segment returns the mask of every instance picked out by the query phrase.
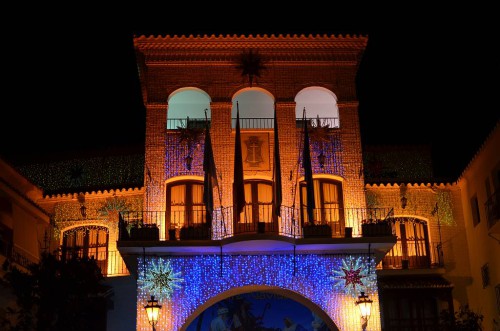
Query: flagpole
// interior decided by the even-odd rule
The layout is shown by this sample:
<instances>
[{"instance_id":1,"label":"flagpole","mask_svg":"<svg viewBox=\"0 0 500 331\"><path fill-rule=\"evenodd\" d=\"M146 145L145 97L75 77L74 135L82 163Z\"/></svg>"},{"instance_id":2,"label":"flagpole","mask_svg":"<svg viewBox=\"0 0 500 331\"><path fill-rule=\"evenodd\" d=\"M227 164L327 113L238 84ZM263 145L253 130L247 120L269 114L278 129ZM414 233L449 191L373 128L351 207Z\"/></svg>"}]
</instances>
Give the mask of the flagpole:
<instances>
[{"instance_id":1,"label":"flagpole","mask_svg":"<svg viewBox=\"0 0 500 331\"><path fill-rule=\"evenodd\" d=\"M273 213L276 218L276 223L281 215L282 195L281 167L280 158L279 146L278 125L277 117L276 102L274 104L274 151L273 174L273 182L274 188L273 195L274 205L274 209Z\"/></svg>"},{"instance_id":2,"label":"flagpole","mask_svg":"<svg viewBox=\"0 0 500 331\"><path fill-rule=\"evenodd\" d=\"M233 177L233 208L236 213L236 218L237 222L241 213L246 205L244 187L244 179L242 158L240 125L239 122L239 105L238 101L236 102L237 110L235 142L235 145Z\"/></svg>"},{"instance_id":3,"label":"flagpole","mask_svg":"<svg viewBox=\"0 0 500 331\"><path fill-rule=\"evenodd\" d=\"M315 202L314 189L311 159L309 141L308 129L306 117L306 110L304 106L303 112L304 132L304 141L303 152L302 165L304 169L304 178L306 182L306 194L308 223L310 223L310 225L314 225L314 216Z\"/></svg>"},{"instance_id":4,"label":"flagpole","mask_svg":"<svg viewBox=\"0 0 500 331\"><path fill-rule=\"evenodd\" d=\"M208 179L206 175L204 180L210 180L211 184L209 188L213 190L213 179L214 175L217 186L217 190L219 197L219 203L221 206L221 215L222 221L221 219L222 224L221 228L223 228L226 234L226 225L224 221L224 214L222 211L222 198L219 184L217 178L217 169L215 165L215 161L213 159L213 152L212 148L210 148L210 162L210 167L211 173ZM205 108L205 135L206 133L205 141L210 135L209 130L208 117L207 113L209 109ZM213 200L212 198L211 214L213 219ZM211 137L210 139L210 147L212 146ZM213 198L213 192L214 191L210 192ZM204 169L205 172L208 169ZM207 147L205 144L205 148ZM204 161L205 163L205 156Z\"/></svg>"}]
</instances>

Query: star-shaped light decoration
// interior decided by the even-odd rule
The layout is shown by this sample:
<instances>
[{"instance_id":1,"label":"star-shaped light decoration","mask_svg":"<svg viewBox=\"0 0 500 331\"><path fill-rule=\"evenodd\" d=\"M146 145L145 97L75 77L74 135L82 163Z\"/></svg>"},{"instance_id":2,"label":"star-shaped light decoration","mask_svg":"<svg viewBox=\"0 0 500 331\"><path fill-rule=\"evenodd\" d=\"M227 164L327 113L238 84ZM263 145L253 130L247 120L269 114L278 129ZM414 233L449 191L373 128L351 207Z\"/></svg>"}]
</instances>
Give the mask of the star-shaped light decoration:
<instances>
[{"instance_id":1,"label":"star-shaped light decoration","mask_svg":"<svg viewBox=\"0 0 500 331\"><path fill-rule=\"evenodd\" d=\"M359 257L349 256L341 260L341 266L333 270L333 276L330 277L334 282L334 286L336 290L342 292L355 298L362 290L366 293L374 293L376 290L376 283L375 264L372 258L357 256Z\"/></svg>"},{"instance_id":2,"label":"star-shaped light decoration","mask_svg":"<svg viewBox=\"0 0 500 331\"><path fill-rule=\"evenodd\" d=\"M248 76L250 88L252 86L255 77L261 77L261 72L267 69L263 58L258 51L254 52L251 48L248 52L244 51L241 53L237 60L237 64L236 69L241 70L241 76Z\"/></svg>"},{"instance_id":3,"label":"star-shaped light decoration","mask_svg":"<svg viewBox=\"0 0 500 331\"><path fill-rule=\"evenodd\" d=\"M175 288L181 288L179 284L185 280L179 277L182 272L174 272L169 261L165 261L158 259L157 261L153 260L150 264L144 278L139 280L139 284L142 288L144 290L152 294L161 299L165 298L170 299Z\"/></svg>"}]
</instances>

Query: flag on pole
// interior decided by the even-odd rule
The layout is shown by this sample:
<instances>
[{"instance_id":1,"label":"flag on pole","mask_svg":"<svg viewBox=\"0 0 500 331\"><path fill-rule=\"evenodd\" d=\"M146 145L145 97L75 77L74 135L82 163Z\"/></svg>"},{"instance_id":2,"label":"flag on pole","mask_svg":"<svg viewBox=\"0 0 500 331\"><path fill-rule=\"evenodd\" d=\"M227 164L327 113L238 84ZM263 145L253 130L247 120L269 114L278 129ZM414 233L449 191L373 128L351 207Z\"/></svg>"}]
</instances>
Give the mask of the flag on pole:
<instances>
[{"instance_id":1,"label":"flag on pole","mask_svg":"<svg viewBox=\"0 0 500 331\"><path fill-rule=\"evenodd\" d=\"M214 202L213 191L214 187L218 187L217 175L213 152L209 127L208 120L206 120L205 129L204 157L203 161L204 179L203 197L203 201L206 207L206 222L210 227L212 223L212 218L214 206Z\"/></svg>"},{"instance_id":2,"label":"flag on pole","mask_svg":"<svg viewBox=\"0 0 500 331\"><path fill-rule=\"evenodd\" d=\"M239 106L237 101L236 107L237 106L236 130L235 141L235 149L233 185L233 204L236 215L239 215L243 210L246 204L244 187L243 164L242 157L241 140L239 118Z\"/></svg>"},{"instance_id":3,"label":"flag on pole","mask_svg":"<svg viewBox=\"0 0 500 331\"><path fill-rule=\"evenodd\" d=\"M304 170L304 178L306 182L306 192L307 214L309 223L312 225L314 224L314 217L315 201L314 192L313 177L311 161L309 140L308 127L307 121L305 115L306 111L304 107L303 113L304 133L304 142L302 160L302 166Z\"/></svg>"},{"instance_id":4,"label":"flag on pole","mask_svg":"<svg viewBox=\"0 0 500 331\"><path fill-rule=\"evenodd\" d=\"M281 215L280 211L282 202L282 190L281 171L280 156L279 147L278 128L278 124L276 110L276 105L275 103L274 116L274 164L273 173L274 179L273 183L274 187L273 194L274 210L274 214L279 217Z\"/></svg>"}]
</instances>

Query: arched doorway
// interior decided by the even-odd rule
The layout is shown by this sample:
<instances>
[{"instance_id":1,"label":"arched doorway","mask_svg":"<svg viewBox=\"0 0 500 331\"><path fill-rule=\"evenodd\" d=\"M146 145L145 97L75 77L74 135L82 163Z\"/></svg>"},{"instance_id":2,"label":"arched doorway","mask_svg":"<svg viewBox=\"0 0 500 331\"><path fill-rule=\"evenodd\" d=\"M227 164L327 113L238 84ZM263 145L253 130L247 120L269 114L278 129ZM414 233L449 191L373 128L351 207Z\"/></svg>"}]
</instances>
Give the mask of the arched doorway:
<instances>
[{"instance_id":1,"label":"arched doorway","mask_svg":"<svg viewBox=\"0 0 500 331\"><path fill-rule=\"evenodd\" d=\"M263 331L290 330L302 331L309 330L319 331L338 330L335 324L324 311L305 298L289 290L265 288L253 291L239 289L240 293L229 295L223 295L197 310L186 322L181 330L191 331L208 330L217 330L224 326L226 330L242 331L247 330Z\"/></svg>"}]
</instances>

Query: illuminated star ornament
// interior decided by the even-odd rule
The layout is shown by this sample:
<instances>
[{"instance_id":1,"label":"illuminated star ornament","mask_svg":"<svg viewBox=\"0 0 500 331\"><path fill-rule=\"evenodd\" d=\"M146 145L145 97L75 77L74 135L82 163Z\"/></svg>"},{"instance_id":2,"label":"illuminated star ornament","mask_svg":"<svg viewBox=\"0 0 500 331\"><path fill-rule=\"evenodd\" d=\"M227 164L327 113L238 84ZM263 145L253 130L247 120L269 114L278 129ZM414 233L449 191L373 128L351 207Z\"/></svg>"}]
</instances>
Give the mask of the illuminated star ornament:
<instances>
[{"instance_id":1,"label":"illuminated star ornament","mask_svg":"<svg viewBox=\"0 0 500 331\"><path fill-rule=\"evenodd\" d=\"M169 299L176 288L180 288L179 283L183 282L183 279L179 277L182 272L174 272L169 261L163 261L159 258L156 262L154 260L148 265L148 269L144 278L139 280L140 284L144 290L160 298L164 298Z\"/></svg>"},{"instance_id":2,"label":"illuminated star ornament","mask_svg":"<svg viewBox=\"0 0 500 331\"><path fill-rule=\"evenodd\" d=\"M373 260L367 257L360 257L349 256L341 260L341 265L333 270L333 276L330 278L335 282L334 286L337 290L356 298L362 290L367 293L372 293L376 291L376 283L375 264Z\"/></svg>"}]
</instances>

